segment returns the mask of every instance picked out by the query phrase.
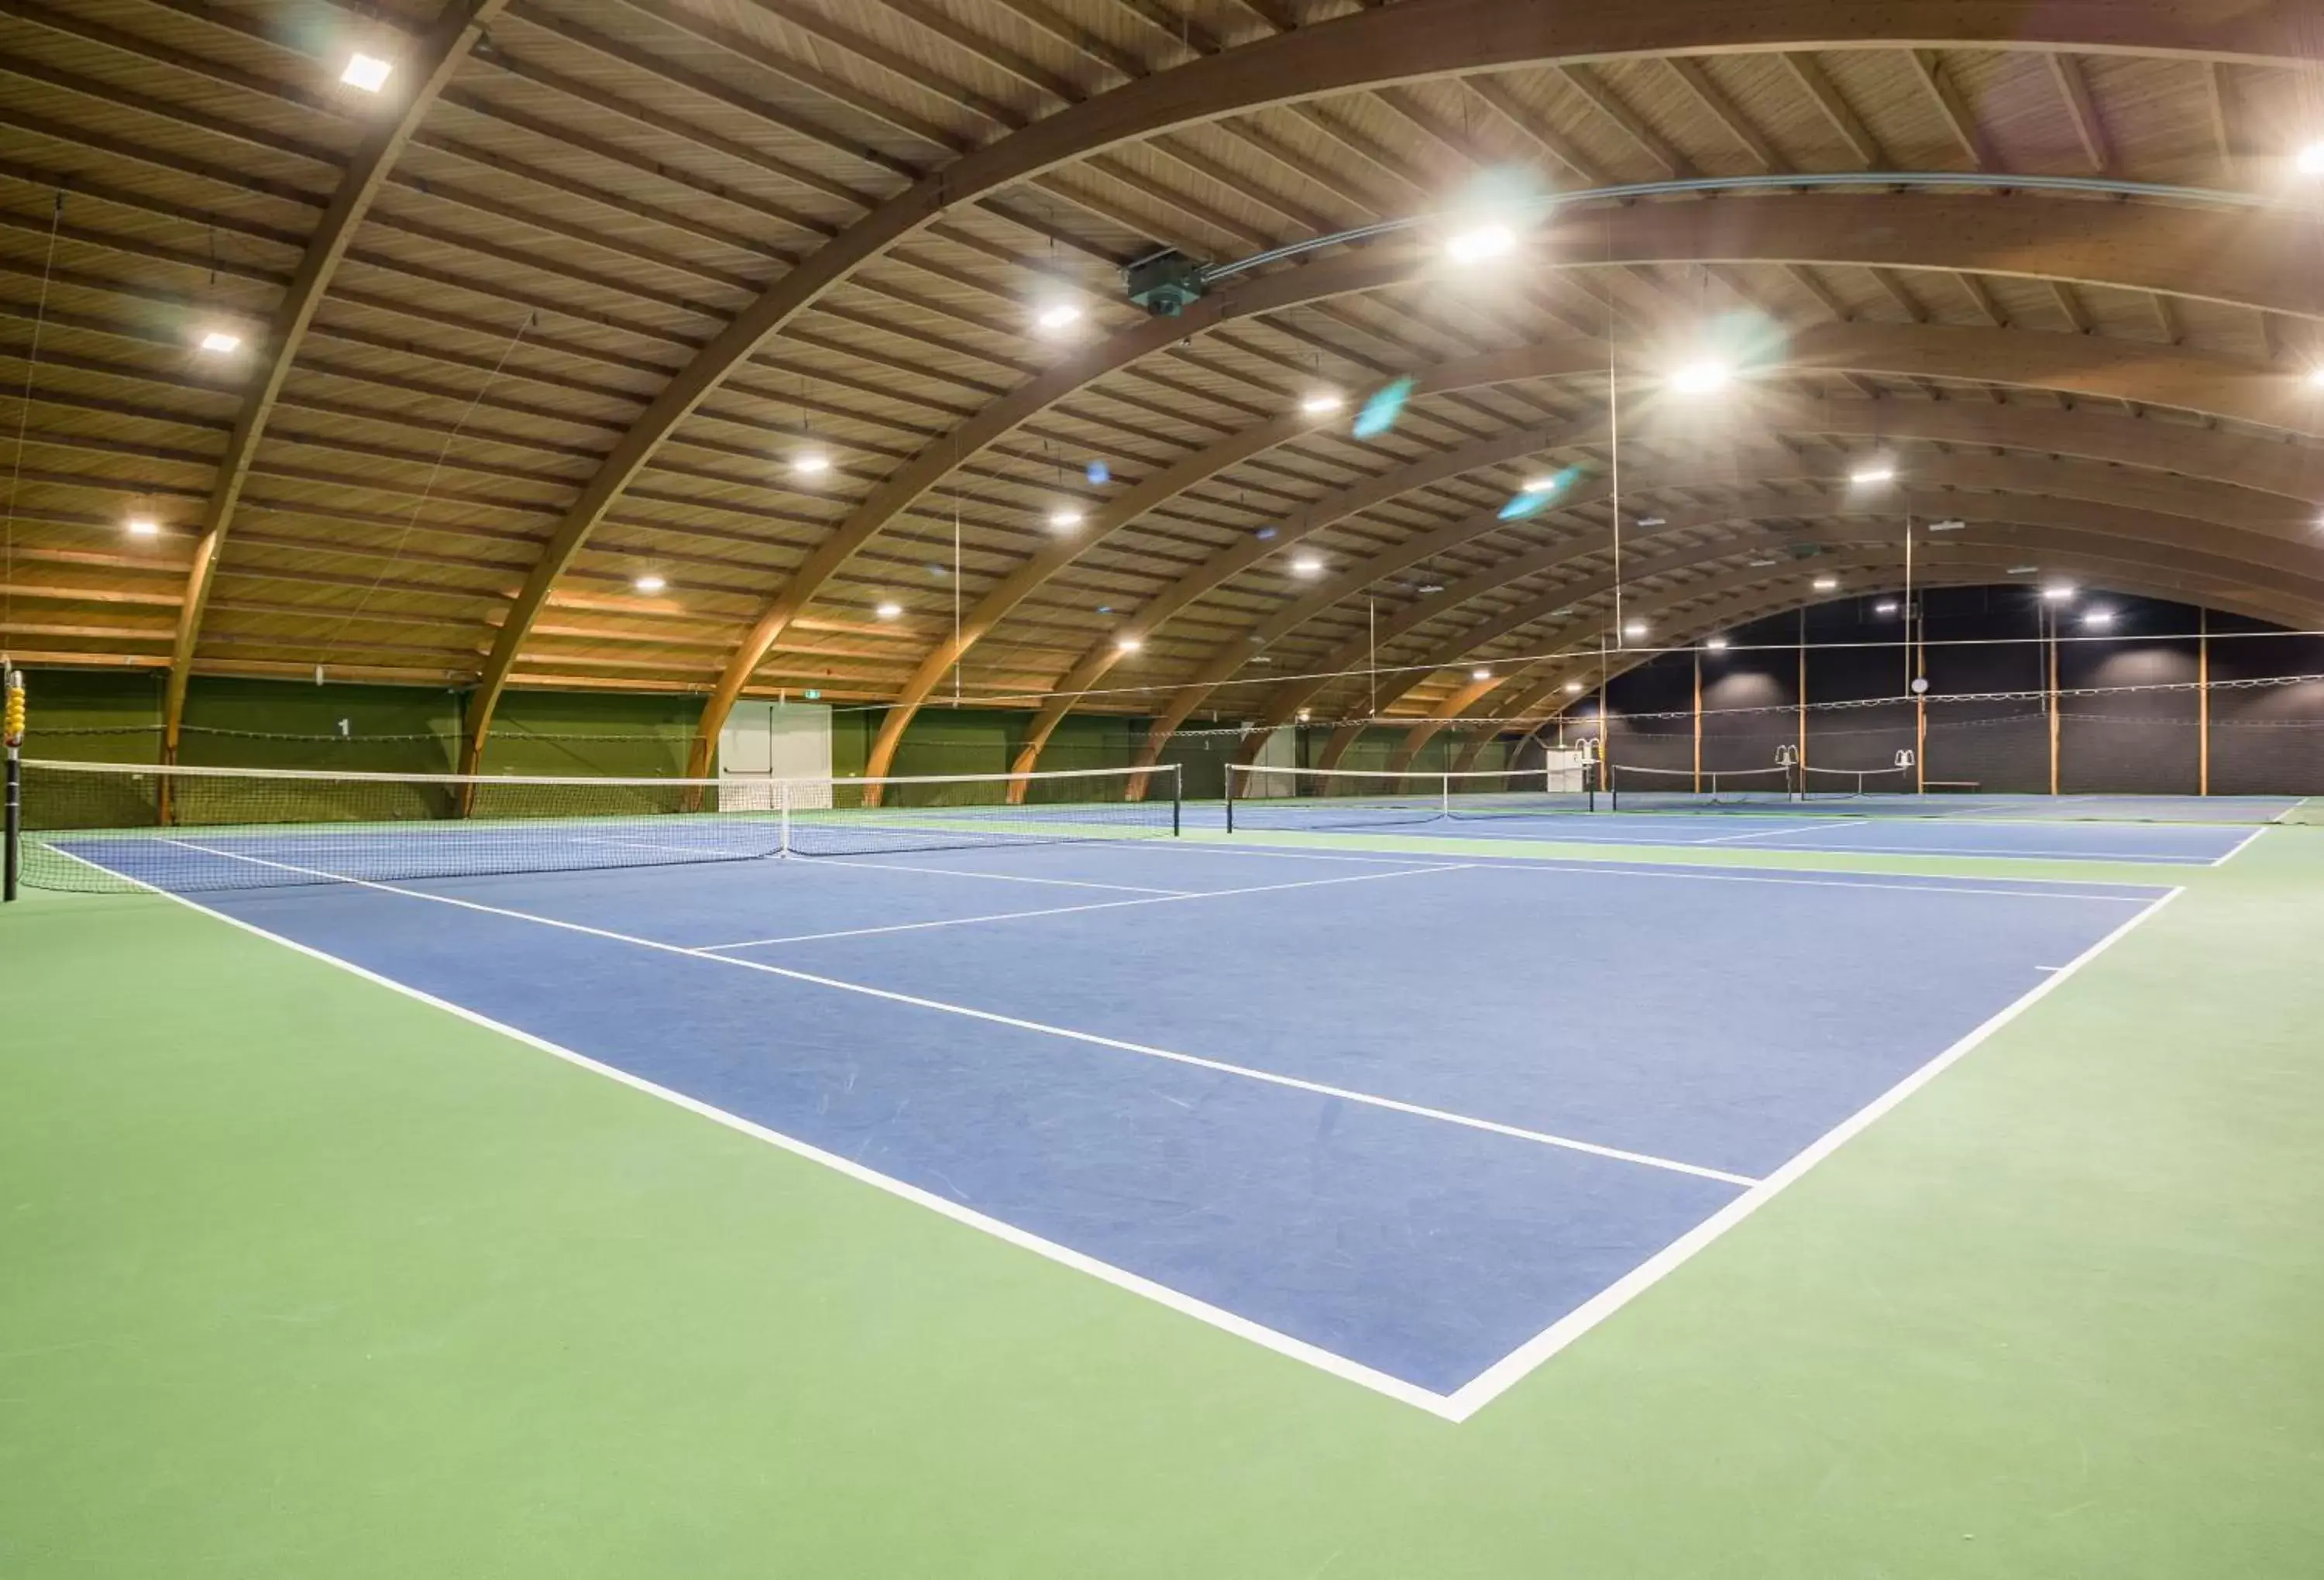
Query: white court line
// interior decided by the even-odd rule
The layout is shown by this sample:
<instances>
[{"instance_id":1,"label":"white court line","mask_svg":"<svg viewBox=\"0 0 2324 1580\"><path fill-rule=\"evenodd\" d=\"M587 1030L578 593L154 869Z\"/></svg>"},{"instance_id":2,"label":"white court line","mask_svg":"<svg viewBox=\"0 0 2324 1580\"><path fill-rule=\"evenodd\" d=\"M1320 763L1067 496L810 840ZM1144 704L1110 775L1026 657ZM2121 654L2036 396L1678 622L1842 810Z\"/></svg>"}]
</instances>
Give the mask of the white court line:
<instances>
[{"instance_id":1,"label":"white court line","mask_svg":"<svg viewBox=\"0 0 2324 1580\"><path fill-rule=\"evenodd\" d=\"M1454 1392L1447 1400L1449 1419L1463 1421L1743 1220L1831 1154L2021 1015L2184 891L2174 887L2101 938L2075 959L1809 1145L1744 1194Z\"/></svg>"},{"instance_id":2,"label":"white court line","mask_svg":"<svg viewBox=\"0 0 2324 1580\"><path fill-rule=\"evenodd\" d=\"M1443 1396L1332 1352L923 1189L688 1096L265 928L59 849L68 858L195 912L553 1056L939 1215L1313 1368L1445 1419L1457 1420Z\"/></svg>"},{"instance_id":3,"label":"white court line","mask_svg":"<svg viewBox=\"0 0 2324 1580\"><path fill-rule=\"evenodd\" d=\"M1091 1033L866 985L802 970L622 933L582 923L215 849L188 841L164 838L163 841L205 853L367 889L529 923L675 955L761 972L812 985L1172 1062L1566 1150L1745 1187L1757 1183L1753 1177L1489 1120Z\"/></svg>"},{"instance_id":4,"label":"white court line","mask_svg":"<svg viewBox=\"0 0 2324 1580\"><path fill-rule=\"evenodd\" d=\"M1149 886L1076 880L864 860L849 858L811 858L814 867L858 868L1039 885L1128 892L1179 897L1196 892Z\"/></svg>"},{"instance_id":5,"label":"white court line","mask_svg":"<svg viewBox=\"0 0 2324 1580\"><path fill-rule=\"evenodd\" d=\"M2209 865L2216 868L2222 866L2240 854L2271 827L2275 825L2272 822L2255 829L2229 850L2211 861Z\"/></svg>"},{"instance_id":6,"label":"white court line","mask_svg":"<svg viewBox=\"0 0 2324 1580\"><path fill-rule=\"evenodd\" d=\"M1001 922L1316 887L1463 869L1471 865L1463 863L1220 890L1158 894L1131 899L893 924L696 946L713 952L749 948L919 931L985 923Z\"/></svg>"},{"instance_id":7,"label":"white court line","mask_svg":"<svg viewBox=\"0 0 2324 1580\"><path fill-rule=\"evenodd\" d=\"M1914 883L1881 878L1832 877L1827 878L1742 871L1718 871L1674 864L1667 867L1554 858L1514 857L1470 862L1476 870L1506 871L1709 882L1748 883L1942 894L1956 894L2123 904L2145 904L2159 885L2140 885L2114 880L2031 879L2023 882L2052 884L2050 888L1985 886L1969 883ZM2121 896L2056 892L2066 886L2080 888L2141 888L2146 893Z\"/></svg>"},{"instance_id":8,"label":"white court line","mask_svg":"<svg viewBox=\"0 0 2324 1580\"><path fill-rule=\"evenodd\" d=\"M1818 823L1793 821L1781 827L1738 834L1728 834L1704 839L1682 841L1686 844L1707 845L1794 835L1805 837L1823 831ZM1872 820L1833 816L1824 820L1833 826L1844 828L1870 826Z\"/></svg>"}]
</instances>

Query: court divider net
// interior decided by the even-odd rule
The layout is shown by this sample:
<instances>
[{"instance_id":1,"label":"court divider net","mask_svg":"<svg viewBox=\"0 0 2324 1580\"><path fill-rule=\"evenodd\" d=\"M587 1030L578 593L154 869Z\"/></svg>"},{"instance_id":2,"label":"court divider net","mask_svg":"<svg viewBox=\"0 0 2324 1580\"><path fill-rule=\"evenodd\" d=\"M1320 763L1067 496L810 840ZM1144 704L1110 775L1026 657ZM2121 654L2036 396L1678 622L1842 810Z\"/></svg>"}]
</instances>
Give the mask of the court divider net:
<instances>
[{"instance_id":1,"label":"court divider net","mask_svg":"<svg viewBox=\"0 0 2324 1580\"><path fill-rule=\"evenodd\" d=\"M1227 768L1227 819L1230 831L1377 828L1466 818L1533 816L1594 811L1598 801L1584 769L1543 768L1452 772L1308 768L1237 764Z\"/></svg>"},{"instance_id":2,"label":"court divider net","mask_svg":"<svg viewBox=\"0 0 2324 1580\"><path fill-rule=\"evenodd\" d=\"M942 850L1176 836L1183 821L1176 766L997 775L798 779L741 776L707 779L462 776L218 768L25 760L21 860L25 883L39 887L101 891L151 886L178 892L349 880L392 882L449 877L589 870L802 857L864 856Z\"/></svg>"}]
</instances>

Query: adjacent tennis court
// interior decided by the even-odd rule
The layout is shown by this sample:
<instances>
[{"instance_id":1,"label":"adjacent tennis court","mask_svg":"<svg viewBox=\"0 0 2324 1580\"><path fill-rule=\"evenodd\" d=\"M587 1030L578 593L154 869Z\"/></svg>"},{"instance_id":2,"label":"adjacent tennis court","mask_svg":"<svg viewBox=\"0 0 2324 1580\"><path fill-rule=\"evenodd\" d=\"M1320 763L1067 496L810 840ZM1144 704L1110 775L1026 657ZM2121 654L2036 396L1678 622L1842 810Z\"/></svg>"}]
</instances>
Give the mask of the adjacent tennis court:
<instances>
[{"instance_id":1,"label":"adjacent tennis court","mask_svg":"<svg viewBox=\"0 0 2324 1580\"><path fill-rule=\"evenodd\" d=\"M1104 804L704 813L395 827L372 823L72 833L45 842L47 858L123 876L672 1098L979 1229L1434 1414L1462 1419L1791 1180L1833 1144L2168 899L2164 887L1288 851L1174 838L1175 809L1150 798ZM173 787L180 810L226 785L249 799L321 785L189 774ZM1329 992L1328 1013L1282 984L1306 981Z\"/></svg>"}]
</instances>

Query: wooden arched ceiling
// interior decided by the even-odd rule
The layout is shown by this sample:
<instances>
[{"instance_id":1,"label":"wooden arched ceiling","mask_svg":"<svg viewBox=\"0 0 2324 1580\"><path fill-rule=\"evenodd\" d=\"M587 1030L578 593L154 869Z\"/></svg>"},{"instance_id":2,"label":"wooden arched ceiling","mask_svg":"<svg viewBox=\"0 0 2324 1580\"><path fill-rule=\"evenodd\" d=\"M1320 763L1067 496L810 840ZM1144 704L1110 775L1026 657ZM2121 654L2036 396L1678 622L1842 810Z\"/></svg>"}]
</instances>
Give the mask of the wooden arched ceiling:
<instances>
[{"instance_id":1,"label":"wooden arched ceiling","mask_svg":"<svg viewBox=\"0 0 2324 1580\"><path fill-rule=\"evenodd\" d=\"M170 675L173 710L193 672L362 677L468 688L479 741L502 685L634 687L710 696L818 687L836 702L1012 701L1052 728L1071 704L1150 715L1263 628L1284 670L1345 644L1363 600L1401 601L1416 571L1451 587L1606 529L1607 367L1641 391L1709 313L1762 313L1784 331L1743 450L1802 457L1762 476L1804 500L1861 453L1898 448L1916 472L1975 462L2058 471L1931 484L1969 496L2101 503L2246 535L2269 510L2312 517L2323 494L2324 239L2292 152L2324 137L2323 33L2309 6L2235 0L2003 3L1672 0L1630 10L1476 1L954 0L490 0L234 10L186 0L11 0L0 9L0 387L30 392L7 474L0 643L26 661L136 666ZM1695 197L1567 209L1490 281L1447 277L1425 234L1330 248L1241 274L1176 319L1147 320L1120 300L1118 269L1159 243L1214 262L1445 208L1489 170L1562 190L1701 178ZM1352 395L1407 372L1420 380L1399 428L1368 443L1297 405L1323 385ZM1482 529L1527 463L1572 464L1586 484L1540 519ZM1758 478L1697 475L1632 508L1748 519ZM1889 172L1992 176L1991 187L1934 192L1873 180L1811 194L1750 191L1750 178ZM2030 178L2089 177L2212 192L2167 202L2024 190ZM2280 530L2248 574L2277 586L2314 547ZM1330 562L1330 601L1275 568L1295 540ZM1646 478L1675 453L1642 424L1622 454ZM356 50L392 68L376 96L337 80ZM1038 332L1034 309L1065 296L1085 317L1064 339ZM1070 539L1045 526L1066 504L1085 517Z\"/></svg>"}]
</instances>

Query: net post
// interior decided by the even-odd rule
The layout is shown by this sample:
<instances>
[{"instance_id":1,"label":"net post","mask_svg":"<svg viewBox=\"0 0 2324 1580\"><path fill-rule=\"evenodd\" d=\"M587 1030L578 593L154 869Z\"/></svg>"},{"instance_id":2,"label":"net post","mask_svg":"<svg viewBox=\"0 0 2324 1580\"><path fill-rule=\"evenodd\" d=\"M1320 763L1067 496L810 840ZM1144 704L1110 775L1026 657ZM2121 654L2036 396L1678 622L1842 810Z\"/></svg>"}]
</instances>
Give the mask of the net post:
<instances>
[{"instance_id":1,"label":"net post","mask_svg":"<svg viewBox=\"0 0 2324 1580\"><path fill-rule=\"evenodd\" d=\"M1172 807L1171 833L1173 838L1183 837L1184 790L1184 765L1175 763L1168 766L1171 777L1171 796Z\"/></svg>"},{"instance_id":2,"label":"net post","mask_svg":"<svg viewBox=\"0 0 2324 1580\"><path fill-rule=\"evenodd\" d=\"M1224 767L1224 805L1226 831L1231 834L1235 831L1235 775L1239 765L1230 761Z\"/></svg>"},{"instance_id":3,"label":"net post","mask_svg":"<svg viewBox=\"0 0 2324 1580\"><path fill-rule=\"evenodd\" d=\"M1448 771L1440 776L1440 816L1449 822L1452 816L1451 798L1452 778Z\"/></svg>"},{"instance_id":4,"label":"net post","mask_svg":"<svg viewBox=\"0 0 2324 1580\"><path fill-rule=\"evenodd\" d=\"M21 746L27 721L23 672L11 665L0 666L0 703L5 713L0 715L0 742L5 742L5 814L0 814L0 848L5 850L0 858L0 903L12 903L18 900L21 871L22 808L22 776Z\"/></svg>"}]
</instances>

